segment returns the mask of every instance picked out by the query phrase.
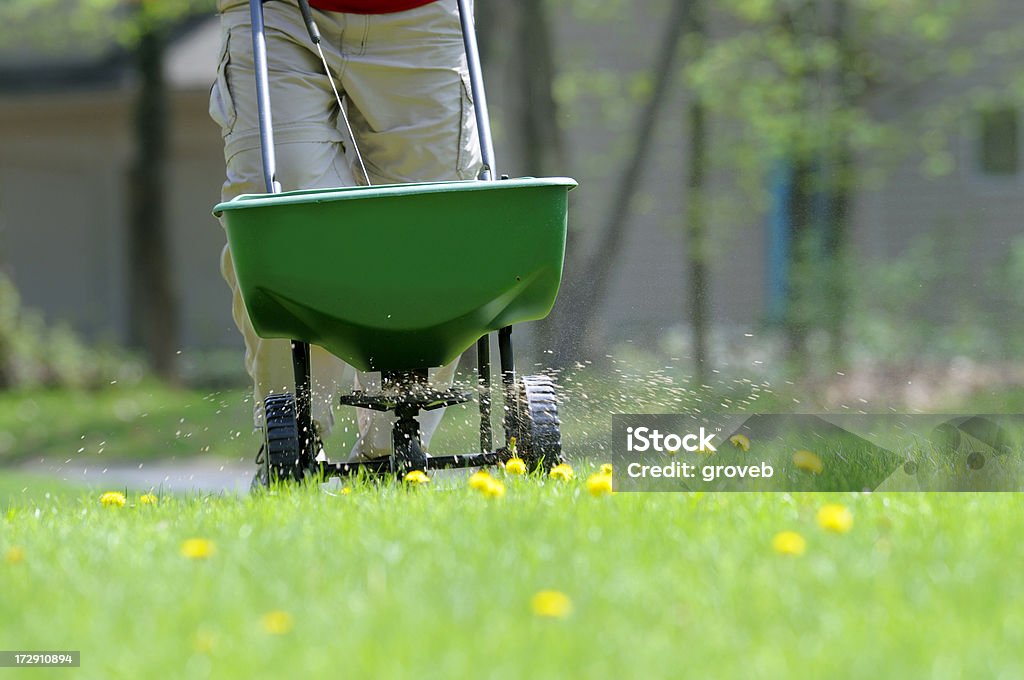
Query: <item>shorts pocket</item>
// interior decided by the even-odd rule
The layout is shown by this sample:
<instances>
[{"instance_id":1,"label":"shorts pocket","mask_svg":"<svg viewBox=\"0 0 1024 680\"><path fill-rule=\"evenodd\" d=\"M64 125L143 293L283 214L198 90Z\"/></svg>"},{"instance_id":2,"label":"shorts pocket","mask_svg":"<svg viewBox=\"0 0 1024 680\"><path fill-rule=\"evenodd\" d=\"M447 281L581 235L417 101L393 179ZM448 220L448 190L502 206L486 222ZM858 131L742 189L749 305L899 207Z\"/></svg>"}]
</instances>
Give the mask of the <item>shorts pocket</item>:
<instances>
[{"instance_id":1,"label":"shorts pocket","mask_svg":"<svg viewBox=\"0 0 1024 680\"><path fill-rule=\"evenodd\" d=\"M221 127L222 135L226 136L232 132L237 118L237 113L228 81L227 74L230 62L231 32L230 29L224 31L216 75L216 79L211 89L209 108L210 117Z\"/></svg>"}]
</instances>

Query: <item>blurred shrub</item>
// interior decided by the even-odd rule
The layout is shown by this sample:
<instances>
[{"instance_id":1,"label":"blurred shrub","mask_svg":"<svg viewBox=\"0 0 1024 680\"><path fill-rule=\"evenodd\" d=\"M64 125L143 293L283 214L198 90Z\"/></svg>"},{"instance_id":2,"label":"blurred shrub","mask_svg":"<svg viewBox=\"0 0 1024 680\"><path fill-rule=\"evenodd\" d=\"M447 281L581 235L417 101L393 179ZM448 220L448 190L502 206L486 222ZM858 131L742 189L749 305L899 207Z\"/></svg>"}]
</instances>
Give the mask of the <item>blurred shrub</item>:
<instances>
[{"instance_id":1,"label":"blurred shrub","mask_svg":"<svg viewBox=\"0 0 1024 680\"><path fill-rule=\"evenodd\" d=\"M190 350L183 352L179 358L178 368L181 383L194 388L221 389L239 388L251 385L251 381L245 370L244 363L241 359L244 348Z\"/></svg>"},{"instance_id":2,"label":"blurred shrub","mask_svg":"<svg viewBox=\"0 0 1024 680\"><path fill-rule=\"evenodd\" d=\"M943 361L963 356L981 364L1020 360L1024 353L1024 236L1010 242L1002 260L976 265L977 254L969 248L949 248L923 235L898 257L859 264L851 315L846 331L855 359L871 362L898 361L902 362ZM986 267L983 276L972 272L980 266Z\"/></svg>"},{"instance_id":3,"label":"blurred shrub","mask_svg":"<svg viewBox=\"0 0 1024 680\"><path fill-rule=\"evenodd\" d=\"M92 388L115 381L139 381L143 375L141 362L123 352L110 348L88 347L66 323L60 323L48 326L39 313L23 307L17 290L9 277L0 272L0 389L44 387Z\"/></svg>"}]
</instances>

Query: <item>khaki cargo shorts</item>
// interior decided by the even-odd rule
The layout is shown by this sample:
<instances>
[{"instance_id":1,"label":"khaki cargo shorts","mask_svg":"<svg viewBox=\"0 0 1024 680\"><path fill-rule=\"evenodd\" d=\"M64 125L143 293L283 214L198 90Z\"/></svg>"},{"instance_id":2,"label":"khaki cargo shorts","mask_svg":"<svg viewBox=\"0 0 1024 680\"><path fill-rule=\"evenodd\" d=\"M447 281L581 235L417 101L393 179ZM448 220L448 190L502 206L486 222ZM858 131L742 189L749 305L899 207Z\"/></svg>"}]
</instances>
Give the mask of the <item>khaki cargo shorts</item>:
<instances>
[{"instance_id":1,"label":"khaki cargo shorts","mask_svg":"<svg viewBox=\"0 0 1024 680\"><path fill-rule=\"evenodd\" d=\"M409 11L372 15L313 11L322 36L321 46L344 100L355 141L372 184L471 179L480 171L481 157L456 0L439 0ZM270 0L264 4L271 106L274 125L278 180L284 191L366 184L319 56L311 43L295 0ZM227 178L222 193L224 201L244 193L264 193L249 11L247 0L219 0L222 37L220 61L210 100L210 114L223 132ZM260 338L254 333L239 292L228 247L222 253L222 272L234 294L233 317L246 342L246 368L254 382L255 420L260 425L263 399L268 393L294 390L290 347L287 340ZM313 417L328 429L333 422L332 407L336 393L353 388L371 389L380 376L357 372L319 347L311 348L314 385ZM390 415L359 411L360 438L353 456L386 455L390 449ZM338 267L343 267L346 259L370 257L380 261L384 276L388 262L383 253L338 253ZM425 443L441 418L441 412L430 412L420 417ZM435 383L450 383L457 362L431 373Z\"/></svg>"}]
</instances>

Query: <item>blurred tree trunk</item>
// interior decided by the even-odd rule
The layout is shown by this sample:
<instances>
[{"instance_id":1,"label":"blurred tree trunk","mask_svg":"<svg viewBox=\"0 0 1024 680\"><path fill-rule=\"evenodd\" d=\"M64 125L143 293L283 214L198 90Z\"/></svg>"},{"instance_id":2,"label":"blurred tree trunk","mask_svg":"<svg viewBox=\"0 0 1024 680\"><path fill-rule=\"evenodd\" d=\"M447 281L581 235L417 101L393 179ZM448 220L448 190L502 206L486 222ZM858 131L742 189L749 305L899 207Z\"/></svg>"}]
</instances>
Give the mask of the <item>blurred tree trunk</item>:
<instances>
[{"instance_id":1,"label":"blurred tree trunk","mask_svg":"<svg viewBox=\"0 0 1024 680\"><path fill-rule=\"evenodd\" d=\"M849 269L847 259L847 246L850 221L850 210L852 186L855 170L852 152L845 143L840 143L835 160L835 174L839 184L833 188L830 198L830 210L831 216L824 244L828 279L824 292L828 312L827 327L830 343L830 361L833 368L843 366L846 360L845 343L846 326L850 300Z\"/></svg>"},{"instance_id":2,"label":"blurred tree trunk","mask_svg":"<svg viewBox=\"0 0 1024 680\"><path fill-rule=\"evenodd\" d=\"M565 163L564 146L557 119L557 107L554 97L554 83L556 72L550 26L544 0L519 0L517 4L520 12L518 50L521 67L519 71L520 87L519 123L523 142L524 158L527 171L545 174L553 172Z\"/></svg>"},{"instance_id":3,"label":"blurred tree trunk","mask_svg":"<svg viewBox=\"0 0 1024 680\"><path fill-rule=\"evenodd\" d=\"M552 176L565 174L569 164L562 132L558 122L558 109L554 94L554 88L557 72L551 26L545 0L522 0L514 4L518 9L516 61L518 86L516 125L523 155L523 164L526 174L536 176ZM576 310L571 306L557 302L551 314L537 325L537 346L544 351L557 349L559 336L577 325ZM567 278L573 276L578 242L570 233L567 238L565 259L567 263L565 270ZM569 363L575 356L559 354L545 358L557 364Z\"/></svg>"},{"instance_id":4,"label":"blurred tree trunk","mask_svg":"<svg viewBox=\"0 0 1024 680\"><path fill-rule=\"evenodd\" d=\"M826 19L815 25L808 19L823 8L807 3L798 6L785 27L797 41L801 32L815 31L815 37L827 37L836 47L839 57L834 67L826 71L814 70L800 74L805 92L818 91L821 111L826 118L821 123L829 141L818 149L813 158L797 150L792 160L794 170L790 216L793 239L790 291L791 296L786 325L787 344L793 369L799 375L806 374L813 366L826 375L844 362L843 340L849 304L849 289L846 248L850 217L850 206L856 170L852 151L845 134L833 128L838 115L856 108L859 103L851 79L854 69L854 51L848 32L848 9L846 0L833 0L820 15ZM810 342L812 332L820 332L828 344L821 353ZM803 103L805 112L813 109L809 96Z\"/></svg>"},{"instance_id":5,"label":"blurred tree trunk","mask_svg":"<svg viewBox=\"0 0 1024 680\"><path fill-rule=\"evenodd\" d=\"M846 259L848 235L850 224L850 206L856 171L853 153L845 135L836 134L833 153L829 207L830 217L823 244L828 280L825 288L830 358L833 369L845 364L845 335L848 309L850 305L849 272ZM835 0L833 27L833 38L839 53L834 80L837 111L853 110L859 103L852 80L855 69L848 0Z\"/></svg>"},{"instance_id":6,"label":"blurred tree trunk","mask_svg":"<svg viewBox=\"0 0 1024 680\"><path fill-rule=\"evenodd\" d=\"M684 22L688 0L675 0L665 24L665 32L661 41L653 71L654 82L652 95L638 117L632 156L627 160L615 185L618 189L611 195L607 212L608 218L596 237L596 243L589 257L580 268L580 272L567 282L562 304L572 309L578 320L575 324L561 328L555 355L562 356L578 356L587 340L607 291L611 279L610 264L618 255L623 242L631 206L649 153L656 125L672 80L677 74L674 65L683 33Z\"/></svg>"},{"instance_id":7,"label":"blurred tree trunk","mask_svg":"<svg viewBox=\"0 0 1024 680\"><path fill-rule=\"evenodd\" d=\"M796 155L790 159L792 166L792 180L788 216L791 238L789 277L787 282L788 300L783 321L785 333L788 362L793 373L802 376L808 368L808 340L817 289L815 285L818 263L814 259L815 244L813 203L816 177L813 163Z\"/></svg>"},{"instance_id":8,"label":"blurred tree trunk","mask_svg":"<svg viewBox=\"0 0 1024 680\"><path fill-rule=\"evenodd\" d=\"M158 26L151 25L144 28L135 51L140 85L135 106L135 157L129 172L129 247L128 254L130 335L133 346L142 348L151 367L158 376L171 381L176 380L176 353L178 341L178 311L171 268L171 256L167 231L165 202L167 129L167 91L163 76L163 59L165 47L165 32Z\"/></svg>"},{"instance_id":9,"label":"blurred tree trunk","mask_svg":"<svg viewBox=\"0 0 1024 680\"><path fill-rule=\"evenodd\" d=\"M788 218L791 242L787 287L787 300L783 321L787 358L790 369L797 376L805 375L809 365L808 356L810 331L815 321L820 289L820 258L815 256L820 247L820 239L815 232L816 223L815 198L821 187L819 180L822 173L821 157L816 157L797 139L804 131L794 130L789 146L787 162L791 169L791 183L789 187ZM808 0L802 0L788 5L788 9L779 14L779 25L791 44L799 45L816 36L816 5ZM805 127L813 123L810 93L822 89L820 75L804 63L789 75L800 92L793 109L803 115L802 122Z\"/></svg>"},{"instance_id":10,"label":"blurred tree trunk","mask_svg":"<svg viewBox=\"0 0 1024 680\"><path fill-rule=\"evenodd\" d=\"M690 312L692 328L693 357L695 365L695 377L700 385L708 384L708 336L710 319L708 293L709 286L707 264L709 256L706 229L706 209L705 190L707 163L707 139L706 110L698 92L692 90L688 94L689 102L686 115L689 132L689 150L687 176L686 209L687 259L689 271ZM685 32L690 49L687 55L690 60L702 59L706 33L703 0L688 0L687 6Z\"/></svg>"},{"instance_id":11,"label":"blurred tree trunk","mask_svg":"<svg viewBox=\"0 0 1024 680\"><path fill-rule=\"evenodd\" d=\"M482 66L485 71L493 69L499 60L501 53L500 48L503 43L500 39L505 5L501 3L485 2L475 2L473 6L474 10L474 20L478 41L478 47Z\"/></svg>"}]
</instances>

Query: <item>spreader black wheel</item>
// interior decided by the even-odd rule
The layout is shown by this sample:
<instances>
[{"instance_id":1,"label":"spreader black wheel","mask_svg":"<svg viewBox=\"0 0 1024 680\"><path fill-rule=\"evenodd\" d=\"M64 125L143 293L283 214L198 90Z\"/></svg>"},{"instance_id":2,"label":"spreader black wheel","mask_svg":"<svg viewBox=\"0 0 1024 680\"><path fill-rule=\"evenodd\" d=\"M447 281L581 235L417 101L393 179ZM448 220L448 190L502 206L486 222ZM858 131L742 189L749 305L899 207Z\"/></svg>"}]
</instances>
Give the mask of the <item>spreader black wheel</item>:
<instances>
[{"instance_id":1,"label":"spreader black wheel","mask_svg":"<svg viewBox=\"0 0 1024 680\"><path fill-rule=\"evenodd\" d=\"M530 470L540 467L546 472L562 461L560 422L558 413L555 382L548 376L531 375L521 377L518 386L518 422L515 428L516 446L519 455Z\"/></svg>"},{"instance_id":2,"label":"spreader black wheel","mask_svg":"<svg viewBox=\"0 0 1024 680\"><path fill-rule=\"evenodd\" d=\"M300 480L303 474L302 457L296 411L296 401L292 394L270 394L264 401L265 428L265 440L263 454L264 470L257 475L266 481L267 485L276 480Z\"/></svg>"}]
</instances>

